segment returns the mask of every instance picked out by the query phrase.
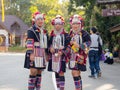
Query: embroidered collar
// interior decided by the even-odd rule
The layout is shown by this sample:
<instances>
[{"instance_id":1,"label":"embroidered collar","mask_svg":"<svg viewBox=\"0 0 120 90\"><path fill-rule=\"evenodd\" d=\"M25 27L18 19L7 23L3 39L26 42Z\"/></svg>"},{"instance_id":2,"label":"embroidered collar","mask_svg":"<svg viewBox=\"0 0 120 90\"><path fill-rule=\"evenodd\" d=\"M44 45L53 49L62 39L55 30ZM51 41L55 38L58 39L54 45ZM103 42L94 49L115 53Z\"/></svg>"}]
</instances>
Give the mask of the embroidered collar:
<instances>
[{"instance_id":1,"label":"embroidered collar","mask_svg":"<svg viewBox=\"0 0 120 90\"><path fill-rule=\"evenodd\" d=\"M33 30L34 28L35 32L37 32L41 33L40 27L39 29L36 25L33 25ZM44 29L43 28L43 33L47 34L46 33L48 32Z\"/></svg>"},{"instance_id":2,"label":"embroidered collar","mask_svg":"<svg viewBox=\"0 0 120 90\"><path fill-rule=\"evenodd\" d=\"M82 30L80 31L78 32L80 33L74 33L72 29L70 31L70 37L72 37L77 34L79 35L82 34Z\"/></svg>"},{"instance_id":3,"label":"embroidered collar","mask_svg":"<svg viewBox=\"0 0 120 90\"><path fill-rule=\"evenodd\" d=\"M52 30L50 36L56 36L56 35L54 31L55 30ZM60 32L60 36L61 34L65 34L66 33L64 29L63 29L61 33Z\"/></svg>"}]
</instances>

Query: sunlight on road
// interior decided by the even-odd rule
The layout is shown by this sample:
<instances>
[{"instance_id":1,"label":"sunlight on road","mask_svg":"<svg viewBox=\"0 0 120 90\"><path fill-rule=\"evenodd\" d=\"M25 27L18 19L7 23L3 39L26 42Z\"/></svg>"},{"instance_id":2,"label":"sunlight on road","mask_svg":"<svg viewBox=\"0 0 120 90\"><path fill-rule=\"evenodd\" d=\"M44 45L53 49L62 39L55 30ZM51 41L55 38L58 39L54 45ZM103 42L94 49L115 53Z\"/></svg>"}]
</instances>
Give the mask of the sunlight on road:
<instances>
[{"instance_id":1,"label":"sunlight on road","mask_svg":"<svg viewBox=\"0 0 120 90\"><path fill-rule=\"evenodd\" d=\"M105 84L101 86L94 90L103 90L104 87L104 90L118 90L116 89L111 89L115 87L111 84Z\"/></svg>"},{"instance_id":2,"label":"sunlight on road","mask_svg":"<svg viewBox=\"0 0 120 90\"><path fill-rule=\"evenodd\" d=\"M100 86L93 90L119 90L117 89L112 89L115 87L111 84L105 84L101 86ZM87 84L82 87L84 88L91 87L93 85L89 84Z\"/></svg>"},{"instance_id":3,"label":"sunlight on road","mask_svg":"<svg viewBox=\"0 0 120 90\"><path fill-rule=\"evenodd\" d=\"M83 87L84 88L92 86L89 84L85 84Z\"/></svg>"}]
</instances>

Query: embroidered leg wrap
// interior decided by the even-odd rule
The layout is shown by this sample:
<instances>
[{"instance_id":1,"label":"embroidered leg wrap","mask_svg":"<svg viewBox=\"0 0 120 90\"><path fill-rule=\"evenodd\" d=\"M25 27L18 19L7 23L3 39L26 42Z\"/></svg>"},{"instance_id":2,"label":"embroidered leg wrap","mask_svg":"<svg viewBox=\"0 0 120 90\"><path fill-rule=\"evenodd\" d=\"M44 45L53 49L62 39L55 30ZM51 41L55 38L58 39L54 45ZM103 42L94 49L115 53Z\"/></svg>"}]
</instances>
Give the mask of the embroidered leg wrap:
<instances>
[{"instance_id":1,"label":"embroidered leg wrap","mask_svg":"<svg viewBox=\"0 0 120 90\"><path fill-rule=\"evenodd\" d=\"M64 90L65 81L65 77L63 76L59 76L60 78L59 87L60 85L60 90Z\"/></svg>"},{"instance_id":2,"label":"embroidered leg wrap","mask_svg":"<svg viewBox=\"0 0 120 90\"><path fill-rule=\"evenodd\" d=\"M59 74L57 73L55 73L56 81L57 89L59 90L60 86L59 85L60 77L59 79Z\"/></svg>"},{"instance_id":3,"label":"embroidered leg wrap","mask_svg":"<svg viewBox=\"0 0 120 90\"><path fill-rule=\"evenodd\" d=\"M74 82L76 90L82 90L82 81L80 76L76 77L72 77L74 78Z\"/></svg>"},{"instance_id":4,"label":"embroidered leg wrap","mask_svg":"<svg viewBox=\"0 0 120 90\"><path fill-rule=\"evenodd\" d=\"M35 82L36 80L35 76L31 76L30 74L28 84L28 90L34 90L35 86Z\"/></svg>"},{"instance_id":5,"label":"embroidered leg wrap","mask_svg":"<svg viewBox=\"0 0 120 90\"><path fill-rule=\"evenodd\" d=\"M80 90L82 90L82 80L81 76L79 76L80 80Z\"/></svg>"},{"instance_id":6,"label":"embroidered leg wrap","mask_svg":"<svg viewBox=\"0 0 120 90\"><path fill-rule=\"evenodd\" d=\"M40 90L41 86L41 74L40 74L36 76L36 90Z\"/></svg>"}]
</instances>

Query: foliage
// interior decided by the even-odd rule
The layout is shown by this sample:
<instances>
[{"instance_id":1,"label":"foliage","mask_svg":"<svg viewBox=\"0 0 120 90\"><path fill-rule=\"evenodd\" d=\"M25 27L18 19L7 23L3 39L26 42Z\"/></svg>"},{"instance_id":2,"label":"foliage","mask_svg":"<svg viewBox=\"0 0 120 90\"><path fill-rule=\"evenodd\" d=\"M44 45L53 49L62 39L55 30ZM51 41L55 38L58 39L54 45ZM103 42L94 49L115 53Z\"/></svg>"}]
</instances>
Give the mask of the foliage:
<instances>
[{"instance_id":1,"label":"foliage","mask_svg":"<svg viewBox=\"0 0 120 90\"><path fill-rule=\"evenodd\" d=\"M25 49L27 48L23 47L16 45L17 46L12 46L8 48L8 51L11 52L25 52L27 50Z\"/></svg>"},{"instance_id":2,"label":"foliage","mask_svg":"<svg viewBox=\"0 0 120 90\"><path fill-rule=\"evenodd\" d=\"M6 14L10 14L15 15L22 19L24 22L30 26L31 26L32 14L37 11L41 11L39 12L46 14L46 19L45 24L46 22L45 26L46 28L50 33L50 31L52 28L51 23L50 23L52 19L53 18L58 14L62 15L63 17L67 17L68 14L67 9L67 2L62 3L62 4L58 2L60 0L5 0L5 2ZM67 20L66 18L65 22Z\"/></svg>"},{"instance_id":3,"label":"foliage","mask_svg":"<svg viewBox=\"0 0 120 90\"><path fill-rule=\"evenodd\" d=\"M104 43L109 43L109 48L111 49L112 47L110 46L113 46L113 41L111 37L112 37L111 33L110 33L109 29L120 22L120 17L116 16L110 17L103 17L101 14L102 10L101 12L102 9L113 7L114 8L120 7L116 4L117 5L110 5L112 6L107 5L103 5L99 6L96 4L96 0L70 0L70 4L68 9L69 13L75 12L76 10L76 9L74 10L73 6L74 6L78 7L83 6L85 10L85 16L84 14L85 20L85 29L88 30L92 27L95 26L96 26L101 35L103 39Z\"/></svg>"},{"instance_id":4,"label":"foliage","mask_svg":"<svg viewBox=\"0 0 120 90\"><path fill-rule=\"evenodd\" d=\"M107 17L103 17L101 14L101 10L107 8L111 8L109 7L115 8L120 7L118 4L109 6L110 5L99 5L99 7L96 3L96 0L69 0L69 2L66 2L66 0L63 0L64 3L59 3L59 0L4 0L5 2L5 14L10 14L15 15L22 19L24 22L30 26L31 24L32 17L32 13L39 10L41 12L46 14L45 28L50 32L52 28L53 28L51 24L51 20L58 14L62 15L65 19L66 25L65 23L65 28L68 32L70 28L69 21L69 17L74 14L78 14L82 16L83 17L85 22L85 26L84 29L89 31L92 26L96 26L102 37L104 42L109 44L111 47L114 43L113 42L114 39L111 37L113 37L110 32L109 29L111 27L112 27L120 22L120 18L119 16Z\"/></svg>"}]
</instances>

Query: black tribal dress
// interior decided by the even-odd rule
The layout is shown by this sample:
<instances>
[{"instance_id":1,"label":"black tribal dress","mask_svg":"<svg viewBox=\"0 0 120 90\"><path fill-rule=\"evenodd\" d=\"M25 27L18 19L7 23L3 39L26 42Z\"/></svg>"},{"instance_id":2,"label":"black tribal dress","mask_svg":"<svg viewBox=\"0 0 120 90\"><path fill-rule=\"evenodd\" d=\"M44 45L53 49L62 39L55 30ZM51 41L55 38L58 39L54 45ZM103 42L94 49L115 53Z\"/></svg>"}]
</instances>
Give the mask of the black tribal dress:
<instances>
[{"instance_id":1,"label":"black tribal dress","mask_svg":"<svg viewBox=\"0 0 120 90\"><path fill-rule=\"evenodd\" d=\"M25 59L24 68L30 69L28 68L30 68L45 69L46 67L46 53L48 45L48 35L46 30L42 29L41 30L36 27L36 25L34 25L28 30L27 35L27 39L26 44L27 50L25 55ZM34 54L34 61L31 61L30 58L30 54L34 53L32 54Z\"/></svg>"},{"instance_id":2,"label":"black tribal dress","mask_svg":"<svg viewBox=\"0 0 120 90\"><path fill-rule=\"evenodd\" d=\"M48 71L58 72L56 73L58 73L62 71L62 72L66 72L66 66L67 52L68 52L67 49L70 39L69 35L67 34L69 33L67 33L63 30L64 31L60 33L62 34L56 35L53 30L51 33L49 43L49 50L51 46L52 47L55 49L55 53L50 53L49 51L49 56ZM63 53L62 56L58 57L60 56L57 56L58 51L61 51Z\"/></svg>"},{"instance_id":3,"label":"black tribal dress","mask_svg":"<svg viewBox=\"0 0 120 90\"><path fill-rule=\"evenodd\" d=\"M84 30L83 30L78 33L74 33L72 29L70 32L71 41L75 41L79 46L79 48L76 48L73 43L73 45L69 45L71 50L70 54L69 67L71 70L75 70L86 71L86 64L87 54L85 52L85 48L88 48L90 46L91 42L90 36L89 33Z\"/></svg>"}]
</instances>

